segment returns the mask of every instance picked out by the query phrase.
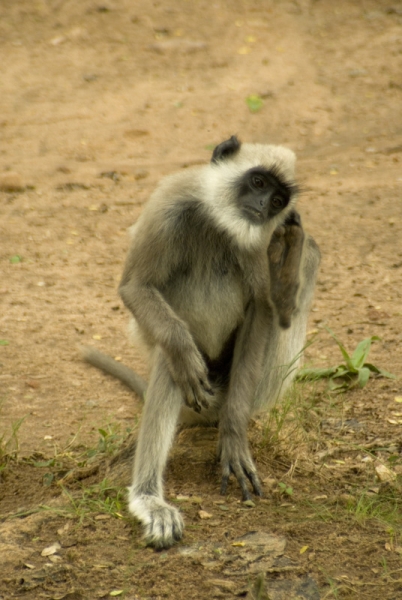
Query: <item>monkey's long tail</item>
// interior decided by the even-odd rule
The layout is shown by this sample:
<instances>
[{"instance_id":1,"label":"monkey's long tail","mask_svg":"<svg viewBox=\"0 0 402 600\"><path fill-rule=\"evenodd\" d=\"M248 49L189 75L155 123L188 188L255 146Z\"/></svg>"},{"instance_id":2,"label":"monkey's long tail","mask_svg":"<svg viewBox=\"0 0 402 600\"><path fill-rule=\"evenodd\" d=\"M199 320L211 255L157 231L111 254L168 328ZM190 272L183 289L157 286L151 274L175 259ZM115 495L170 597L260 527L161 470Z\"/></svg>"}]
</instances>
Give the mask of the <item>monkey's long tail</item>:
<instances>
[{"instance_id":1,"label":"monkey's long tail","mask_svg":"<svg viewBox=\"0 0 402 600\"><path fill-rule=\"evenodd\" d=\"M133 370L109 356L89 346L79 346L79 348L82 358L87 362L106 373L118 379L143 399L147 388L147 382L140 376L136 374Z\"/></svg>"}]
</instances>

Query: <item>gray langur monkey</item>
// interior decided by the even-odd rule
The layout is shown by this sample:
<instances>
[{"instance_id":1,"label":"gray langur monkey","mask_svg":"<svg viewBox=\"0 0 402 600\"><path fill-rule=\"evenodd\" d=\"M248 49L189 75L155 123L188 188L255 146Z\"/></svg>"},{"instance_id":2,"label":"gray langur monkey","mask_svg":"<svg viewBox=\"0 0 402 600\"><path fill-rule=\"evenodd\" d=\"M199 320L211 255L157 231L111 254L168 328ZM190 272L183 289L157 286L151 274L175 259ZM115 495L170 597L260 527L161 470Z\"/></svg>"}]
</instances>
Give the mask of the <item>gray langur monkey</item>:
<instances>
[{"instance_id":1,"label":"gray langur monkey","mask_svg":"<svg viewBox=\"0 0 402 600\"><path fill-rule=\"evenodd\" d=\"M163 493L163 473L178 424L190 425L207 424L219 426L218 452L222 470L221 493L226 493L230 473L238 480L244 499L250 499L249 484L256 495L262 496L261 484L248 445L247 430L250 417L273 404L290 384L301 356L320 257L318 246L303 230L295 207L298 191L295 181L295 155L291 150L278 146L241 143L234 135L216 147L209 165L190 169L164 179L152 196L132 230L132 240L119 290L124 303L132 314L135 330L150 351L150 379L148 385L128 368L91 349L84 350L84 359L119 378L145 399L135 456L133 479L129 492L129 511L144 525L146 542L157 548L169 547L183 536L183 521L179 511L165 501Z\"/></svg>"}]
</instances>

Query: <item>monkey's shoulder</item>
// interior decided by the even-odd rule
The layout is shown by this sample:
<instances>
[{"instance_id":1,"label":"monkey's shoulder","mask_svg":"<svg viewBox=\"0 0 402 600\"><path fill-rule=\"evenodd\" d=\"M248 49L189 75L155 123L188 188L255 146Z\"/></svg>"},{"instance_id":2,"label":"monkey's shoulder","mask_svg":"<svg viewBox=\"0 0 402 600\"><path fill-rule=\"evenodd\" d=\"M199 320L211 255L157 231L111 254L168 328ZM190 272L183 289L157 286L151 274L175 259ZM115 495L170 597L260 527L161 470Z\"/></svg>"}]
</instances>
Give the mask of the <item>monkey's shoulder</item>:
<instances>
[{"instance_id":1,"label":"monkey's shoulder","mask_svg":"<svg viewBox=\"0 0 402 600\"><path fill-rule=\"evenodd\" d=\"M185 241L190 239L193 245L198 240L203 244L218 236L220 245L224 244L226 236L221 235L213 218L210 208L203 197L205 193L197 177L198 170L193 170L193 176L189 177L190 173L167 177L154 193L146 205L135 229L136 233L142 230L161 240L172 242L176 240L184 245Z\"/></svg>"}]
</instances>

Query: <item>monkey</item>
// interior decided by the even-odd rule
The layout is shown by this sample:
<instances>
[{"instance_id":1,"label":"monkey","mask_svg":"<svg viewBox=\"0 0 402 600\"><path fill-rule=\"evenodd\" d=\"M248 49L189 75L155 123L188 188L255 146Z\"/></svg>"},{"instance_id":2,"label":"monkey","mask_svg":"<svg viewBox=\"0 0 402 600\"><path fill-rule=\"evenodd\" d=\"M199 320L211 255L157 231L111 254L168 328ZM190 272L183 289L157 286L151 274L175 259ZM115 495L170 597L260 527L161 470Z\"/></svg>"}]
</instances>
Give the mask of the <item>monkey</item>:
<instances>
[{"instance_id":1,"label":"monkey","mask_svg":"<svg viewBox=\"0 0 402 600\"><path fill-rule=\"evenodd\" d=\"M157 549L168 548L183 537L184 522L178 509L165 501L163 491L163 474L177 426L214 425L218 427L218 455L221 465L221 493L226 494L231 474L237 479L244 500L251 499L250 488L255 495L262 496L262 487L247 440L247 428L251 416L269 409L289 387L301 359L320 257L319 248L311 236L304 232L296 206L299 190L295 178L295 154L282 146L241 143L236 135L214 148L210 163L165 177L152 195L131 231L131 242L119 288L120 295L131 316L132 330L150 352L150 375L148 384L127 367L92 349L83 350L85 360L117 377L145 399L134 460L133 477L128 499L130 513L142 523L146 542Z\"/></svg>"}]
</instances>

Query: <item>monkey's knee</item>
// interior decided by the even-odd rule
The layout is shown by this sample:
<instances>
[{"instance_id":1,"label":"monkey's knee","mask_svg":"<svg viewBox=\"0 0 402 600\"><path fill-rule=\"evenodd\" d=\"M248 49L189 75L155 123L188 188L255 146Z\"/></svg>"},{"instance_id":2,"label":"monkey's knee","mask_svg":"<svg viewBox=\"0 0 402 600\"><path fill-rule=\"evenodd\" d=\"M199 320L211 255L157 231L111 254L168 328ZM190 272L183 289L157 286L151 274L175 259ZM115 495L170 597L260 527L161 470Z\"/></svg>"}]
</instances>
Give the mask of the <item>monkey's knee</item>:
<instances>
[{"instance_id":1,"label":"monkey's knee","mask_svg":"<svg viewBox=\"0 0 402 600\"><path fill-rule=\"evenodd\" d=\"M130 487L129 498L129 512L140 521L144 529L144 538L147 544L157 549L169 548L176 542L182 538L184 526L183 520L178 510L174 507L165 502L161 497L144 494L138 494Z\"/></svg>"}]
</instances>

